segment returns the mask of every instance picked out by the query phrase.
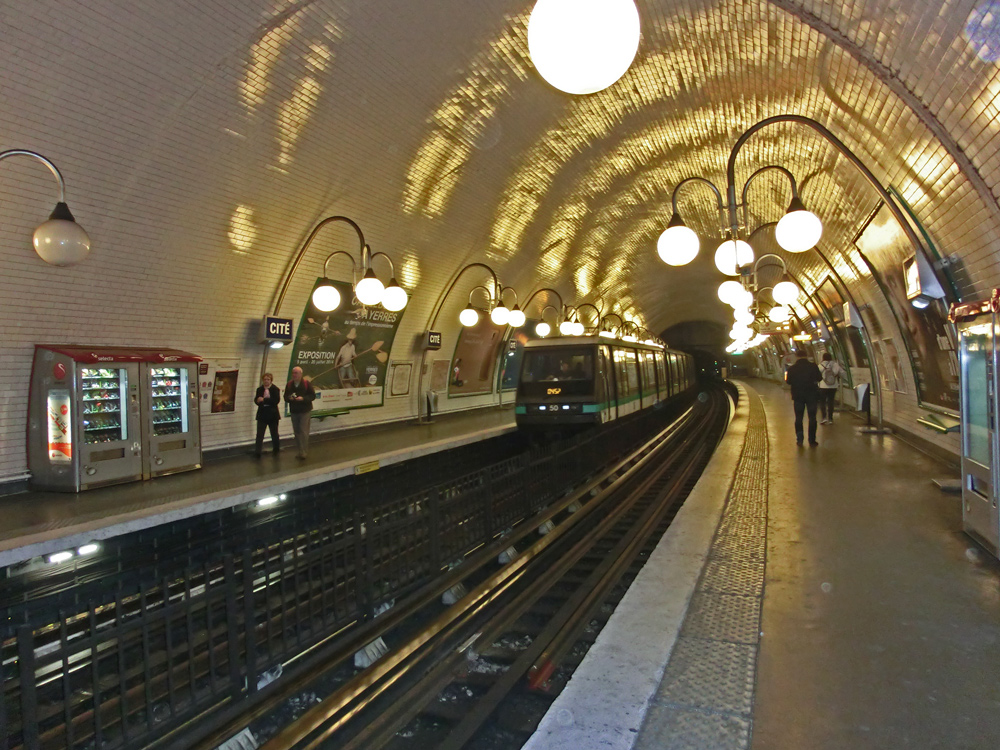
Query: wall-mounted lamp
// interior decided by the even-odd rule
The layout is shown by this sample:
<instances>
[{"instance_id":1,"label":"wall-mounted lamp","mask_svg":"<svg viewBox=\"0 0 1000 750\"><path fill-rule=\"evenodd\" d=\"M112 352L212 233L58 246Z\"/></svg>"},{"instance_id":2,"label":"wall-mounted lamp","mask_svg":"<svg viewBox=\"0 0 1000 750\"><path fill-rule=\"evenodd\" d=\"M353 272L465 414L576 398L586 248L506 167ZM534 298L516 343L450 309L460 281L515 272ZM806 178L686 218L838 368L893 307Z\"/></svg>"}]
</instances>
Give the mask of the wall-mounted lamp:
<instances>
[{"instance_id":1,"label":"wall-mounted lamp","mask_svg":"<svg viewBox=\"0 0 1000 750\"><path fill-rule=\"evenodd\" d=\"M487 307L492 303L492 296L488 288L482 285L477 285L470 290L467 307L463 309L459 315L459 320L462 325L466 327L471 327L476 325L479 320L479 312L472 304L472 296L475 291L481 290L487 295Z\"/></svg>"},{"instance_id":2,"label":"wall-mounted lamp","mask_svg":"<svg viewBox=\"0 0 1000 750\"><path fill-rule=\"evenodd\" d=\"M558 308L550 304L544 305L540 313L541 320L535 327L535 333L540 337L546 337L552 332L552 326L544 320L544 316L545 310L550 309L556 312L556 318L555 323L558 325L560 321L560 311L564 304L561 295L555 290L551 288L545 287L536 290L530 295L524 305L524 309L527 311L537 295L544 293L552 295L558 299L559 303ZM515 311L520 312L515 306Z\"/></svg>"},{"instance_id":3,"label":"wall-mounted lamp","mask_svg":"<svg viewBox=\"0 0 1000 750\"><path fill-rule=\"evenodd\" d=\"M360 264L364 272L361 279L355 282L358 266L351 254L340 250L332 252L324 262L323 279L313 292L312 303L321 312L330 312L338 308L341 303L341 294L328 277L328 267L331 260L338 255L346 256L351 262L355 296L362 305L371 306L380 304L387 310L395 312L402 310L408 302L408 295L396 281L393 261L383 252L372 253L359 226L347 217L335 216L326 219L315 228L306 242L306 248L319 229L327 223L334 221L342 221L353 227L358 235L360 246ZM376 257L383 257L390 264L390 282L385 286L377 277L373 268L373 262Z\"/></svg>"},{"instance_id":4,"label":"wall-mounted lamp","mask_svg":"<svg viewBox=\"0 0 1000 750\"><path fill-rule=\"evenodd\" d=\"M38 160L45 164L56 179L59 187L59 199L48 220L37 227L33 234L33 246L39 257L47 263L57 266L69 266L80 262L86 258L91 248L90 238L82 227L76 222L65 201L65 183L59 170L49 159L33 151L17 149L0 152L0 160L15 156L27 156Z\"/></svg>"}]
</instances>

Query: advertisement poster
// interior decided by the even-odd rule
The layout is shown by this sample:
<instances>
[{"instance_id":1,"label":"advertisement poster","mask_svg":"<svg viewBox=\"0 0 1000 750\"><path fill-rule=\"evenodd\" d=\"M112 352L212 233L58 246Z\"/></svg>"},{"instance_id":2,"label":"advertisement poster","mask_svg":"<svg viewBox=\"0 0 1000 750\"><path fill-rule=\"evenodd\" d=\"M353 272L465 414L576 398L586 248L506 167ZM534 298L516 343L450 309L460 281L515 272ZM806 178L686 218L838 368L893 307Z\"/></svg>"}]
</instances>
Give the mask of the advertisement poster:
<instances>
[{"instance_id":1,"label":"advertisement poster","mask_svg":"<svg viewBox=\"0 0 1000 750\"><path fill-rule=\"evenodd\" d=\"M956 349L953 331L947 320L947 311L943 302L937 299L922 311L914 308L906 298L906 283L903 264L914 254L914 249L897 221L882 202L854 242L889 303L904 338L902 343L909 355L917 384L918 398L921 405L957 414L959 407L959 381Z\"/></svg>"},{"instance_id":2,"label":"advertisement poster","mask_svg":"<svg viewBox=\"0 0 1000 750\"><path fill-rule=\"evenodd\" d=\"M202 361L199 365L199 381L202 403L201 414L210 414L231 413L235 411L237 386L239 372L240 360L213 360L209 359Z\"/></svg>"},{"instance_id":3,"label":"advertisement poster","mask_svg":"<svg viewBox=\"0 0 1000 750\"><path fill-rule=\"evenodd\" d=\"M538 320L528 319L524 325L512 331L507 341L505 353L501 360L498 376L499 387L505 391L517 389L525 344L530 340L540 338L534 333Z\"/></svg>"},{"instance_id":4,"label":"advertisement poster","mask_svg":"<svg viewBox=\"0 0 1000 750\"><path fill-rule=\"evenodd\" d=\"M494 369L506 326L500 326L493 323L486 312L481 311L477 325L462 328L451 363L451 370L448 383L448 396L487 394L493 391Z\"/></svg>"},{"instance_id":5,"label":"advertisement poster","mask_svg":"<svg viewBox=\"0 0 1000 750\"><path fill-rule=\"evenodd\" d=\"M815 295L822 304L834 322L835 333L842 349L846 340L847 346L848 361L843 364L855 367L869 367L866 349L859 329L846 325L844 318L844 308L845 296L828 275L816 289Z\"/></svg>"},{"instance_id":6,"label":"advertisement poster","mask_svg":"<svg viewBox=\"0 0 1000 750\"><path fill-rule=\"evenodd\" d=\"M390 352L403 312L389 312L380 305L366 307L355 301L352 285L346 282L332 281L342 297L341 307L331 312L321 312L313 306L310 294L295 337L288 375L290 381L293 367L299 366L316 391L316 399L313 405L313 416L320 416L345 413L353 409L382 406ZM314 289L324 280L317 279Z\"/></svg>"}]
</instances>

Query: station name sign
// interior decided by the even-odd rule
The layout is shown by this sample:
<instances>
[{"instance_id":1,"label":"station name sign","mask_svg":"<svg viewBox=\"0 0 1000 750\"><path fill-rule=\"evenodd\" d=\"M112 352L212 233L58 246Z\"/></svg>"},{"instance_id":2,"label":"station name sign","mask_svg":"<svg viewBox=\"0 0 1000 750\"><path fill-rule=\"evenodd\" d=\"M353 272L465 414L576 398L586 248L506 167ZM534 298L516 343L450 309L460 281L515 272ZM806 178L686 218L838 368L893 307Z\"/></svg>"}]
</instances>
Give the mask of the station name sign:
<instances>
[{"instance_id":1,"label":"station name sign","mask_svg":"<svg viewBox=\"0 0 1000 750\"><path fill-rule=\"evenodd\" d=\"M425 345L427 350L440 350L442 345L442 333L437 331L428 331Z\"/></svg>"},{"instance_id":2,"label":"station name sign","mask_svg":"<svg viewBox=\"0 0 1000 750\"><path fill-rule=\"evenodd\" d=\"M278 341L289 343L293 340L293 319L270 316L266 316L263 322L263 338L267 341Z\"/></svg>"}]
</instances>

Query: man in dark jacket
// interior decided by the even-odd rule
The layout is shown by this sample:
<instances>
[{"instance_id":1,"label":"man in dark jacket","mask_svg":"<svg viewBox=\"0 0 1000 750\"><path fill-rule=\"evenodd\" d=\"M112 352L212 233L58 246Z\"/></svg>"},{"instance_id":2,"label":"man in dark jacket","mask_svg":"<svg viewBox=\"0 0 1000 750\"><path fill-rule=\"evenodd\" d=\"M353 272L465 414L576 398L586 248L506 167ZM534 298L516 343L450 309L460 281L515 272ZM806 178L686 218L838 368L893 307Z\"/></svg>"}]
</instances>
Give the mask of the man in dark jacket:
<instances>
[{"instance_id":1,"label":"man in dark jacket","mask_svg":"<svg viewBox=\"0 0 1000 750\"><path fill-rule=\"evenodd\" d=\"M803 444L803 412L807 410L808 416L809 446L818 446L816 439L817 422L816 418L818 398L818 383L822 380L818 367L813 363L808 361L806 352L802 350L796 350L796 362L787 370L786 379L791 388L791 395L794 405L796 438L798 446Z\"/></svg>"},{"instance_id":2,"label":"man in dark jacket","mask_svg":"<svg viewBox=\"0 0 1000 750\"><path fill-rule=\"evenodd\" d=\"M316 397L316 393L310 381L304 378L302 368L297 366L292 369L292 378L285 387L284 398L288 405L298 452L296 457L301 460L306 458L308 449L312 403ZM815 401L813 412L815 415Z\"/></svg>"}]
</instances>

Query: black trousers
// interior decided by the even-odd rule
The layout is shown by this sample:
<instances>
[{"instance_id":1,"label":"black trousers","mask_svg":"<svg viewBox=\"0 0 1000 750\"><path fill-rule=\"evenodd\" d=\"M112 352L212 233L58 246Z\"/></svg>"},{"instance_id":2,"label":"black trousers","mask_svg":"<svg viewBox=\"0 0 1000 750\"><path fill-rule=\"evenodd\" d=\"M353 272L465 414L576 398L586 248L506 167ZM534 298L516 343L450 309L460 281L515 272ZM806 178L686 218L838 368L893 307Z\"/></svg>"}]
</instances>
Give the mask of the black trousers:
<instances>
[{"instance_id":1,"label":"black trousers","mask_svg":"<svg viewBox=\"0 0 1000 750\"><path fill-rule=\"evenodd\" d=\"M835 400L837 388L819 388L819 411L821 419L833 420Z\"/></svg>"},{"instance_id":2,"label":"black trousers","mask_svg":"<svg viewBox=\"0 0 1000 750\"><path fill-rule=\"evenodd\" d=\"M816 443L817 421L817 398L815 395L802 399L795 399L793 402L794 406L796 439L800 445L803 441L803 412L808 413L808 434L810 443Z\"/></svg>"},{"instance_id":3,"label":"black trousers","mask_svg":"<svg viewBox=\"0 0 1000 750\"><path fill-rule=\"evenodd\" d=\"M279 452L278 419L271 420L273 421L258 420L257 425L255 451L257 455L261 455L265 431L269 427L272 444L272 448L273 452Z\"/></svg>"}]
</instances>

